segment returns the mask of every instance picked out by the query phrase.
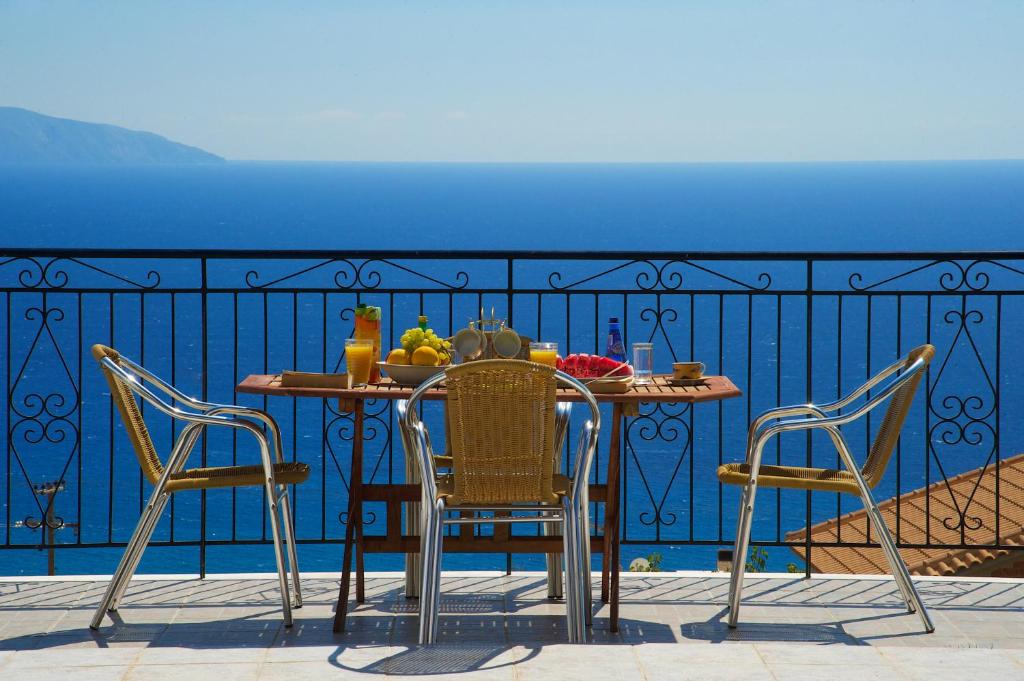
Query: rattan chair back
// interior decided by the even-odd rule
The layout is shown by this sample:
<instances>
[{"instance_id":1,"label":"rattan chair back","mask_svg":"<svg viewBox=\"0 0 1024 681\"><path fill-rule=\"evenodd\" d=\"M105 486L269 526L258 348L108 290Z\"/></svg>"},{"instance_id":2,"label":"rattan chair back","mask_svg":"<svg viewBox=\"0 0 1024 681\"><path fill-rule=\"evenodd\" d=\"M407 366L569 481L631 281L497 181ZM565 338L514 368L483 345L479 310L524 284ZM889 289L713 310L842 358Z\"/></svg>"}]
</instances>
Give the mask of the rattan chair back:
<instances>
[{"instance_id":1,"label":"rattan chair back","mask_svg":"<svg viewBox=\"0 0 1024 681\"><path fill-rule=\"evenodd\" d=\"M874 487L881 481L900 435L901 430L908 414L916 392L923 376L935 353L935 349L932 345L926 344L913 349L904 359L904 370L909 369L919 358L924 364L911 379L893 394L862 470L862 475L869 487Z\"/></svg>"},{"instance_id":2,"label":"rattan chair back","mask_svg":"<svg viewBox=\"0 0 1024 681\"><path fill-rule=\"evenodd\" d=\"M551 459L555 434L556 390L555 368L519 360L483 360L452 367L446 371L447 399L454 488L450 501L453 505L476 505L530 503L554 503L559 499L552 490L553 470Z\"/></svg>"},{"instance_id":3,"label":"rattan chair back","mask_svg":"<svg viewBox=\"0 0 1024 681\"><path fill-rule=\"evenodd\" d=\"M99 362L109 386L112 399L117 408L144 475L150 483L156 484L165 470L155 448L147 427L143 419L139 405L130 386L126 385L124 381L101 363L105 357L124 368L120 355L115 349L96 343L91 349L93 357Z\"/></svg>"}]
</instances>

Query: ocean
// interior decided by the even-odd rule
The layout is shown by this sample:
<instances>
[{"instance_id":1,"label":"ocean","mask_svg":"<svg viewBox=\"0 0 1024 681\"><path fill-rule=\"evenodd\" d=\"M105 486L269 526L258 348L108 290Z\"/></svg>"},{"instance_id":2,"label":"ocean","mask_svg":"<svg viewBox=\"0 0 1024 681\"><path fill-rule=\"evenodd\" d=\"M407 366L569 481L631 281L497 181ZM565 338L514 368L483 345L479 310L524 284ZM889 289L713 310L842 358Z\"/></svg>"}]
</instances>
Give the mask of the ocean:
<instances>
[{"instance_id":1,"label":"ocean","mask_svg":"<svg viewBox=\"0 0 1024 681\"><path fill-rule=\"evenodd\" d=\"M1024 247L1024 161L980 162L631 165L229 163L222 165L170 167L0 167L0 222L3 246L166 248L582 250L761 251L823 250L838 251L1004 250Z\"/></svg>"},{"instance_id":2,"label":"ocean","mask_svg":"<svg viewBox=\"0 0 1024 681\"><path fill-rule=\"evenodd\" d=\"M0 167L0 248L331 249L433 250L447 253L448 260L416 261L422 272L445 282L464 269L476 288L488 265L458 262L457 251L633 251L714 252L1024 250L1024 161L997 162L655 165L559 165L230 163L206 167ZM743 427L752 411L806 399L805 310L772 292L797 286L803 271L757 262L727 262L713 266L736 281L755 283L770 269L773 287L756 295L715 297L723 279L677 265L684 287L625 302L617 292L642 280L636 267L601 276L602 296L580 295L564 305L550 296L516 296L509 311L504 296L447 295L364 294L361 300L389 306L384 335L394 341L424 305L437 328L457 329L482 301L513 317L520 332L561 342L563 351L601 351L605 318L622 315L631 340L655 339L656 370L665 371L672 359L706 359L710 371L729 373L747 395L719 411L714 407L638 421L627 452L626 484L637 503L626 510L627 537L708 541L732 535L736 497L718 491L714 466L742 455ZM835 398L929 335L952 367L933 401L940 411L943 394L974 394L986 369L1003 395L980 395L983 404L1001 402L1001 412L972 422L998 426L998 455L1006 458L1024 445L1019 414L1021 371L1006 359L1024 325L1019 279L1001 270L991 273L1003 295L996 310L994 298L958 283L960 295L858 297L839 307L835 296L816 300L812 392L819 401ZM236 376L293 367L312 371L337 364L353 293L210 294L210 398L228 402ZM197 393L198 302L195 296L129 292L83 295L81 337L53 326L68 358L94 342L111 342ZM5 378L15 388L2 408L14 424L1 441L24 455L26 472L0 461L0 476L14 490L3 508L12 525L34 510L21 478L56 474L69 453L53 442L30 448L16 427L28 387L53 380L56 361L25 353L40 323L27 315L39 294L17 290L17 267L0 268L0 303L9 309L3 325L12 342ZM71 501L57 503L85 542L102 542L112 523L114 540L126 540L134 524L141 492L129 450L98 431L81 433L82 460L98 465L69 468L67 500L89 491L79 518ZM291 442L318 461L311 497L326 489L331 505L299 506L298 523L337 537L346 460L323 443L323 430L342 426L319 406L282 404L271 404ZM936 481L938 463L948 477L990 461L993 441L945 443L912 424L900 463L900 487L889 476L878 495L882 498ZM548 286L555 270L563 283L583 280L608 268L607 262L582 260L569 262L518 261L517 286ZM804 526L803 496L765 498L757 530L766 539ZM271 570L273 554L267 546L211 547L207 561L210 572ZM666 569L713 568L715 546L624 546L623 560L659 550ZM110 572L121 549L80 548L58 551L58 573ZM79 383L83 421L107 423L108 406L88 355ZM142 572L195 571L194 546L150 550ZM961 332L942 318L965 298L988 320L975 329L978 362ZM0 549L0 574L45 572L45 552ZM304 570L337 570L341 547L302 545L300 559ZM218 495L209 506L210 537L235 536L235 509ZM446 557L446 568L504 568L504 556ZM910 267L909 263L857 264L864 282L881 280ZM240 287L246 265L222 262L210 284ZM195 534L194 507L182 502L174 513L178 539ZM402 469L395 445L380 440L379 476ZM816 494L815 521L857 508ZM769 548L769 568L782 570L796 558L784 547ZM123 265L118 274L143 282L152 261ZM264 335L261 326L279 316L292 317L286 333ZM38 533L18 526L8 530L13 544L37 543ZM390 272L392 288L415 287L417 273ZM261 284L297 268L279 263L260 271ZM230 457L230 441L211 440L211 462ZM260 512L258 497L239 497L237 515ZM842 263L821 267L821 276L849 282ZM397 557L370 556L368 569L395 569ZM516 569L538 568L539 557L515 556ZM331 288L330 279L296 280L296 285ZM920 294L918 278L898 281ZM926 285L943 292L936 270ZM165 284L188 273L163 271ZM107 507L109 481L114 480L114 507ZM166 520L156 534L167 539L171 530ZM17 369L24 360L28 371L19 383ZM66 529L57 541L77 541ZM231 350L236 329L243 345ZM117 465L103 463L109 448ZM78 321L69 306L66 324Z\"/></svg>"}]
</instances>

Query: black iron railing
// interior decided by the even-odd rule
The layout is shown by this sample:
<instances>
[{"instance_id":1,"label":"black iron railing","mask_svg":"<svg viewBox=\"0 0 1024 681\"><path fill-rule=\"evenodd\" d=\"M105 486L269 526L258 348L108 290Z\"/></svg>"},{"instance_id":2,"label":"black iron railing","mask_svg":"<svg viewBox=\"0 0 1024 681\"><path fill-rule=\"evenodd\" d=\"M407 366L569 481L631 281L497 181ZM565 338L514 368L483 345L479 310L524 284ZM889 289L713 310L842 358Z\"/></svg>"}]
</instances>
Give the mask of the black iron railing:
<instances>
[{"instance_id":1,"label":"black iron railing","mask_svg":"<svg viewBox=\"0 0 1024 681\"><path fill-rule=\"evenodd\" d=\"M562 352L603 352L607 317L620 316L627 341L655 341L656 370L665 371L673 359L701 359L712 373L726 373L745 391L742 399L696 407L646 405L624 430L623 539L627 544L673 546L668 567L711 568L713 548L732 542L737 492L719 485L713 473L720 462L740 459L750 416L777 404L833 399L919 343L932 342L940 352L907 422L895 461L876 493L879 500L926 487L923 541L908 541L897 519L897 541L905 547L1014 549L1006 504L1024 505L1018 487L1000 488L1001 464L1024 444L1024 366L1016 361L1024 328L1024 253L732 253L184 251L0 250L0 409L1 549L76 548L92 552L56 560L62 572L109 570L131 532L147 490L88 349L95 342L112 345L188 391L212 401L265 405L281 422L289 455L313 464L312 478L295 492L298 535L317 568L337 569L338 550L316 555L312 546L342 541L352 420L333 403L237 396L232 388L248 374L284 370L337 371L357 301L383 307L385 346L425 312L436 329L450 333L492 307L524 336L559 341ZM189 549L164 572L189 563L205 573L209 547L267 543L261 496L219 489L175 500L152 545ZM786 533L858 509L857 501L831 495L784 491L762 494L754 539L764 546L787 546ZM404 466L390 404L369 404L367 415L367 481L400 479ZM836 453L822 443L803 436L779 441L769 459L836 467ZM234 463L251 456L232 434L210 433L199 454L204 465ZM995 504L984 504L944 483L959 474L995 475ZM172 425L152 415L152 437L168 450L175 435ZM846 434L865 453L873 429L869 420ZM0 552L3 570L22 569L24 551ZM930 506L939 498L955 512L937 518ZM44 481L60 493L35 493ZM378 523L371 504L365 523Z\"/></svg>"}]
</instances>

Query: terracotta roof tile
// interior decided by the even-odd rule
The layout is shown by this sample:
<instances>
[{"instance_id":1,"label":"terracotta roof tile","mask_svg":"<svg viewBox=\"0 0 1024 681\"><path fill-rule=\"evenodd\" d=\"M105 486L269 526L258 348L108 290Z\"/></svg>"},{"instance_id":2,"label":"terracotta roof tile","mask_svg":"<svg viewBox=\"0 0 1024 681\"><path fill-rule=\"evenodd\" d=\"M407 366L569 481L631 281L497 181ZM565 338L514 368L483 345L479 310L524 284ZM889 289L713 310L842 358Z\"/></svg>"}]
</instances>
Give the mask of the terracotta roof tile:
<instances>
[{"instance_id":1,"label":"terracotta roof tile","mask_svg":"<svg viewBox=\"0 0 1024 681\"><path fill-rule=\"evenodd\" d=\"M956 549L900 549L900 553L913 575L953 575L965 572L983 563L1007 555L1008 550L979 548L985 545L1024 546L1024 453L1015 456L902 495L880 502L879 508L893 536L897 536L896 523L897 499L899 503L899 542L914 544L973 544L974 548ZM813 571L824 573L877 574L890 572L881 548L815 546L811 553ZM811 536L814 543L846 542L861 543L868 541L869 524L864 509L811 526ZM786 534L786 541L800 543L791 548L804 559L803 543L806 530L802 529ZM996 465L999 469L999 538L995 533ZM967 508L967 520L961 528L958 508ZM870 542L876 543L876 534L871 531Z\"/></svg>"}]
</instances>

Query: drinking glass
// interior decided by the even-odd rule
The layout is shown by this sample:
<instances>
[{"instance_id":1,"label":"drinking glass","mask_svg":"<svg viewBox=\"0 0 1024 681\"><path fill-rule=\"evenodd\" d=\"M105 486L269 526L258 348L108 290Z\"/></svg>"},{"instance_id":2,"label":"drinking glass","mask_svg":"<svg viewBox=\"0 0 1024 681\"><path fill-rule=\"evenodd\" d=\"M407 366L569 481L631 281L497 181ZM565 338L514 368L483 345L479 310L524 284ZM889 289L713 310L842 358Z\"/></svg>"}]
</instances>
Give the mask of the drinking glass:
<instances>
[{"instance_id":1,"label":"drinking glass","mask_svg":"<svg viewBox=\"0 0 1024 681\"><path fill-rule=\"evenodd\" d=\"M557 362L558 346L557 342L530 342L530 359L531 361L555 367Z\"/></svg>"},{"instance_id":2,"label":"drinking glass","mask_svg":"<svg viewBox=\"0 0 1024 681\"><path fill-rule=\"evenodd\" d=\"M653 343L633 343L632 345L634 376L634 384L643 385L652 383L653 379Z\"/></svg>"},{"instance_id":3,"label":"drinking glass","mask_svg":"<svg viewBox=\"0 0 1024 681\"><path fill-rule=\"evenodd\" d=\"M373 364L374 352L374 343L372 339L349 338L345 340L345 363L349 387L368 384Z\"/></svg>"}]
</instances>

